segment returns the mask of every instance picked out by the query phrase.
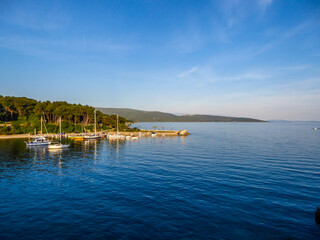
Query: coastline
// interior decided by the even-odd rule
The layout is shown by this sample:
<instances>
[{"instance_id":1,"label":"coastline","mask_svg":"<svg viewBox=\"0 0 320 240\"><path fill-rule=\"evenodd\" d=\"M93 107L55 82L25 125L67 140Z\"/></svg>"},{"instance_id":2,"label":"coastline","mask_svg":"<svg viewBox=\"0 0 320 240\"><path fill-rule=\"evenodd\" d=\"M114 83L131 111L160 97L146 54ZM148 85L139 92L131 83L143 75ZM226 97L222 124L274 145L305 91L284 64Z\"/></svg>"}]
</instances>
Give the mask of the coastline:
<instances>
[{"instance_id":1,"label":"coastline","mask_svg":"<svg viewBox=\"0 0 320 240\"><path fill-rule=\"evenodd\" d=\"M22 138L28 138L32 135L26 134L14 134L10 135L0 135L0 139L7 139Z\"/></svg>"},{"instance_id":2,"label":"coastline","mask_svg":"<svg viewBox=\"0 0 320 240\"><path fill-rule=\"evenodd\" d=\"M140 131L126 132L119 131L119 135L120 134L128 136L133 135L138 135L139 133L144 134L147 136L148 136L153 132L154 132L159 136L179 136L179 133L182 131L172 130L147 130L141 129ZM35 135L25 134L14 134L10 135L0 135L0 139L11 139L28 138L32 137ZM80 133L67 133L66 135L67 137L80 135ZM50 133L48 134L44 134L42 135L53 136L58 134ZM103 133L101 132L96 132L100 135L103 135ZM107 133L116 133L115 131L111 131ZM87 134L91 134L93 133L89 133ZM189 135L189 134L190 133L186 134Z\"/></svg>"}]
</instances>

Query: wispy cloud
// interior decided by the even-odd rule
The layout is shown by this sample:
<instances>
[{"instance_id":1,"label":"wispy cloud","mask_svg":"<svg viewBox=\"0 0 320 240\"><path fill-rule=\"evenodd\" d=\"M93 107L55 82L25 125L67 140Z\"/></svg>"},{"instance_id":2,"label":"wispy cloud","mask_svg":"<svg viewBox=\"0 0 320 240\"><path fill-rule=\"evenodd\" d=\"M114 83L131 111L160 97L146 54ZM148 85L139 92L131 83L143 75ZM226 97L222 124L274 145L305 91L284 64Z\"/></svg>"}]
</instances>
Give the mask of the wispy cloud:
<instances>
[{"instance_id":1,"label":"wispy cloud","mask_svg":"<svg viewBox=\"0 0 320 240\"><path fill-rule=\"evenodd\" d=\"M279 70L285 70L298 71L305 70L311 68L310 65L294 65L292 66L285 66L277 68Z\"/></svg>"},{"instance_id":2,"label":"wispy cloud","mask_svg":"<svg viewBox=\"0 0 320 240\"><path fill-rule=\"evenodd\" d=\"M284 32L283 36L282 38L284 39L293 37L297 35L303 34L312 30L312 28L316 28L317 29L319 25L317 23L315 27L314 21L308 20L303 22L302 22L299 24L298 24L290 29Z\"/></svg>"},{"instance_id":3,"label":"wispy cloud","mask_svg":"<svg viewBox=\"0 0 320 240\"><path fill-rule=\"evenodd\" d=\"M18 35L0 35L0 48L10 49L27 55L42 57L50 57L50 58L54 56L58 57L71 56L83 53L84 51L89 54L114 53L121 53L134 50L138 46L133 44L128 44L114 43L110 40L106 39L89 39L82 37L77 38L61 39L52 38L52 39L37 37Z\"/></svg>"},{"instance_id":4,"label":"wispy cloud","mask_svg":"<svg viewBox=\"0 0 320 240\"><path fill-rule=\"evenodd\" d=\"M320 80L318 77L307 79L301 78L300 80L293 82L283 82L279 81L274 84L264 84L257 88L244 88L241 90L237 88L232 88L232 85L228 85L227 91L217 91L213 94L209 91L207 94L202 91L202 97L192 102L196 105L185 104L189 107L180 110L182 111L200 113L206 112L208 113L222 115L241 116L254 117L267 120L273 118L297 120L314 120L319 119L320 116L319 111L313 111L318 107L317 105L320 100L320 92L319 88ZM297 108L303 114L297 116ZM210 109L209 112L205 109Z\"/></svg>"},{"instance_id":5,"label":"wispy cloud","mask_svg":"<svg viewBox=\"0 0 320 240\"><path fill-rule=\"evenodd\" d=\"M178 78L187 78L190 84L194 84L194 86L198 87L205 87L214 83L223 83L241 81L247 82L264 80L269 78L268 74L257 70L245 71L240 72L232 74L218 72L213 65L207 64L202 66L195 66L182 73L178 74Z\"/></svg>"},{"instance_id":6,"label":"wispy cloud","mask_svg":"<svg viewBox=\"0 0 320 240\"><path fill-rule=\"evenodd\" d=\"M201 35L198 29L197 29L193 27L193 28L185 32L183 32L176 34L170 43L170 48L172 48L178 52L179 53L186 54L194 52L198 50L202 47L204 43L204 39Z\"/></svg>"},{"instance_id":7,"label":"wispy cloud","mask_svg":"<svg viewBox=\"0 0 320 240\"><path fill-rule=\"evenodd\" d=\"M253 73L247 73L236 75L231 76L223 77L218 78L218 80L223 81L233 81L250 80L261 80L266 78L266 76L264 75L252 72Z\"/></svg>"},{"instance_id":8,"label":"wispy cloud","mask_svg":"<svg viewBox=\"0 0 320 240\"><path fill-rule=\"evenodd\" d=\"M268 7L272 4L273 0L258 0L258 3L262 13L264 13Z\"/></svg>"},{"instance_id":9,"label":"wispy cloud","mask_svg":"<svg viewBox=\"0 0 320 240\"><path fill-rule=\"evenodd\" d=\"M62 5L58 2L52 2L48 4L48 2L37 2L37 4L31 4L27 1L23 2L20 2L20 4L8 4L5 9L3 9L0 19L5 22L9 24L14 25L25 28L37 30L52 30L65 27L70 23L70 14L65 13Z\"/></svg>"},{"instance_id":10,"label":"wispy cloud","mask_svg":"<svg viewBox=\"0 0 320 240\"><path fill-rule=\"evenodd\" d=\"M179 74L178 77L180 78L188 76L198 70L198 68L199 67L195 66L190 69L184 72Z\"/></svg>"},{"instance_id":11,"label":"wispy cloud","mask_svg":"<svg viewBox=\"0 0 320 240\"><path fill-rule=\"evenodd\" d=\"M206 32L203 32L201 19L198 14L192 12L188 12L185 17L183 25L173 31L171 35L171 40L169 37L168 47L176 52L180 54L187 54L195 52L200 50L206 43Z\"/></svg>"},{"instance_id":12,"label":"wispy cloud","mask_svg":"<svg viewBox=\"0 0 320 240\"><path fill-rule=\"evenodd\" d=\"M62 46L63 48L63 42L50 41L39 38L35 38L25 37L18 35L13 35L5 36L7 35L3 35L1 36L0 37L0 46L1 48L13 50L24 54L35 56L43 56L49 54L49 50L53 48L61 47Z\"/></svg>"}]
</instances>

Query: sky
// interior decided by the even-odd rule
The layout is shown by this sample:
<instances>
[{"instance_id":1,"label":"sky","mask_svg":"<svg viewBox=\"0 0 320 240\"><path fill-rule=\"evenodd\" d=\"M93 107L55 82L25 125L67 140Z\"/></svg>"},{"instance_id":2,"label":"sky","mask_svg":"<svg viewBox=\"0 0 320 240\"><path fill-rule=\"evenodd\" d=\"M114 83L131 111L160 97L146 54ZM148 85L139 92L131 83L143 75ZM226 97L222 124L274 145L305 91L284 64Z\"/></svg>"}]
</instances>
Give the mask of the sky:
<instances>
[{"instance_id":1,"label":"sky","mask_svg":"<svg viewBox=\"0 0 320 240\"><path fill-rule=\"evenodd\" d=\"M266 120L276 119L291 120L320 120L320 0L238 0L192 1L158 0L68 1L30 1L0 0L0 95L32 98L37 100L64 101L100 107L114 107L161 111L174 113L205 114L256 118Z\"/></svg>"}]
</instances>

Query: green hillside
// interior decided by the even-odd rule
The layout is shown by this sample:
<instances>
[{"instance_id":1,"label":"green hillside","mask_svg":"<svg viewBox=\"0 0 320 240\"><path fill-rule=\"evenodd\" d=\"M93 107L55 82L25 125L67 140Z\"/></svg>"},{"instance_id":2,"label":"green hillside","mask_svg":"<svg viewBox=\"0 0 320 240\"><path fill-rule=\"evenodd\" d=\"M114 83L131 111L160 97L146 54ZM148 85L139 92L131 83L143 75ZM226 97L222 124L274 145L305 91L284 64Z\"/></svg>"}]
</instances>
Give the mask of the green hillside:
<instances>
[{"instance_id":1,"label":"green hillside","mask_svg":"<svg viewBox=\"0 0 320 240\"><path fill-rule=\"evenodd\" d=\"M20 97L4 96L0 95L0 134L18 134L33 133L35 129L39 131L41 127L40 118L46 123L46 131L52 133L59 133L59 128L58 123L60 118L62 122L62 127L64 132L81 132L85 129L88 131L93 131L93 126L95 122L94 113L94 107L86 105L68 103L64 101L56 101L52 102L48 101L44 101L44 102L24 97ZM96 114L96 120L98 129L103 129L103 130L115 128L117 124L117 117L114 115L107 115L97 111ZM119 117L119 122L122 129L128 129L127 122L128 122L124 117Z\"/></svg>"},{"instance_id":2,"label":"green hillside","mask_svg":"<svg viewBox=\"0 0 320 240\"><path fill-rule=\"evenodd\" d=\"M117 114L131 120L135 122L265 122L257 119L238 117L215 116L211 115L188 115L178 116L173 114L155 111L147 111L137 110L125 108L95 108L105 114Z\"/></svg>"}]
</instances>

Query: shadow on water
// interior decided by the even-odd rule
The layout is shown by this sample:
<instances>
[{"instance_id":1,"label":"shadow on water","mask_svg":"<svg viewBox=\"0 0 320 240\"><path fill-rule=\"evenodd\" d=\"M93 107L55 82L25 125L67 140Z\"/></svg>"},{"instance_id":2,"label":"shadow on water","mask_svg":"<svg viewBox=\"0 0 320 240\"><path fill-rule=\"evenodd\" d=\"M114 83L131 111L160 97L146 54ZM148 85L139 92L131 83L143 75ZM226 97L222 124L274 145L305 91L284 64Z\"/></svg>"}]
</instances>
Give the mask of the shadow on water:
<instances>
[{"instance_id":1,"label":"shadow on water","mask_svg":"<svg viewBox=\"0 0 320 240\"><path fill-rule=\"evenodd\" d=\"M18 159L22 157L24 157L24 153L26 149L26 145L24 141L28 140L26 139L2 139L4 140L0 140L0 156L1 158L5 158L9 157L11 159Z\"/></svg>"}]
</instances>

